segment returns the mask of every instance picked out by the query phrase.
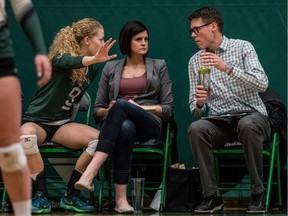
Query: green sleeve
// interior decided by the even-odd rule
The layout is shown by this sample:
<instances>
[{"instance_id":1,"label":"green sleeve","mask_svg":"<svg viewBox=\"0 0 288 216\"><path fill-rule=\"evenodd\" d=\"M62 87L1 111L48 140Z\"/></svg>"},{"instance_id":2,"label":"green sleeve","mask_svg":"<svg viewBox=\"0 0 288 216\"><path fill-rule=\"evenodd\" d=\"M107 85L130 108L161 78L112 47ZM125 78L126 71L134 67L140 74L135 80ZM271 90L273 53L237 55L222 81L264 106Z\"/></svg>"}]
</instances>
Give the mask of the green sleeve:
<instances>
[{"instance_id":1,"label":"green sleeve","mask_svg":"<svg viewBox=\"0 0 288 216\"><path fill-rule=\"evenodd\" d=\"M34 6L31 1L32 0L10 0L12 7L14 13L16 18L20 24L26 35L36 54L46 54L46 48L43 37L41 26L36 11L34 10Z\"/></svg>"},{"instance_id":2,"label":"green sleeve","mask_svg":"<svg viewBox=\"0 0 288 216\"><path fill-rule=\"evenodd\" d=\"M82 62L83 56L72 56L68 53L65 53L60 57L56 55L57 56L54 56L52 64L53 68L56 68L70 70L74 69L81 68L85 67Z\"/></svg>"},{"instance_id":3,"label":"green sleeve","mask_svg":"<svg viewBox=\"0 0 288 216\"><path fill-rule=\"evenodd\" d=\"M22 20L24 21L20 23L24 31L34 50L36 54L46 54L46 47L44 41L40 24L38 17L34 10L33 8L32 10L26 19Z\"/></svg>"}]
</instances>

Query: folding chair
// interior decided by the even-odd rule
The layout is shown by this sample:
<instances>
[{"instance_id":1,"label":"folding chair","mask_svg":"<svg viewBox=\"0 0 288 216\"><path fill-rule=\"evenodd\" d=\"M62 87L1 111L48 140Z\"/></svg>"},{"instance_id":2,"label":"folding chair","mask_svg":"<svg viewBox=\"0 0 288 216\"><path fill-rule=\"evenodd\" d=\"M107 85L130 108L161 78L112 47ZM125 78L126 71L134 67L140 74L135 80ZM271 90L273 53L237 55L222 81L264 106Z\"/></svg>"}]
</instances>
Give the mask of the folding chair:
<instances>
[{"instance_id":1,"label":"folding chair","mask_svg":"<svg viewBox=\"0 0 288 216\"><path fill-rule=\"evenodd\" d=\"M267 182L264 182L265 186L265 190L267 190L266 195L266 203L265 201L266 206L265 211L268 212L270 201L272 185L274 184L277 185L279 206L282 206L281 183L281 176L280 174L281 170L280 161L279 142L279 138L278 133L274 133L273 138L270 149L266 149L262 150L264 167L268 166L269 172ZM235 167L239 168L240 164L222 164L220 161L223 159L233 160L238 159L244 159L244 152L242 148L231 148L227 147L223 149L214 149L213 151L215 163L215 172L217 180L218 186L218 190L250 190L247 188L236 188L232 186L238 183L232 182L225 182L220 179L220 168ZM276 180L273 181L273 174L275 168L277 173ZM242 166L246 166L244 162ZM269 163L265 163L267 160ZM223 187L224 184L227 187ZM232 187L229 187L230 184Z\"/></svg>"},{"instance_id":2,"label":"folding chair","mask_svg":"<svg viewBox=\"0 0 288 216\"><path fill-rule=\"evenodd\" d=\"M160 211L164 211L163 210L165 203L166 186L166 182L167 170L171 163L171 156L170 149L172 137L173 135L170 127L171 123L169 122L165 122L165 125L162 129L162 139L156 140L152 139L147 141L143 143L135 143L135 147L133 148L133 152L132 167L145 165L146 166L155 166L155 164L148 164L153 159L158 159L162 162L157 165L162 167L161 181L157 183L158 187L153 186L149 186L150 183L155 184L155 182L147 182L145 179L145 185L144 190L153 190L155 191L160 190L161 194ZM108 199L111 203L112 192L113 186L112 187L111 168L111 164L109 158L99 170L99 211L103 210L102 209L103 201L103 190L107 189L108 193ZM141 161L141 163L133 164L135 160ZM105 181L107 181L107 185L105 188Z\"/></svg>"}]
</instances>

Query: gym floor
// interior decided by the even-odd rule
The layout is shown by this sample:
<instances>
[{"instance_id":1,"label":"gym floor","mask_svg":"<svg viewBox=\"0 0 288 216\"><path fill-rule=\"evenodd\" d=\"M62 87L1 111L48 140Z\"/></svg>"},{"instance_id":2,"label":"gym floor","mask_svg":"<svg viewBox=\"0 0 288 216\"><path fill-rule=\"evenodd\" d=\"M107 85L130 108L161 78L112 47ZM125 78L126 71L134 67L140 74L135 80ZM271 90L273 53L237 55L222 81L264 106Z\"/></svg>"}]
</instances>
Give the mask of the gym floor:
<instances>
[{"instance_id":1,"label":"gym floor","mask_svg":"<svg viewBox=\"0 0 288 216\"><path fill-rule=\"evenodd\" d=\"M224 210L216 213L215 211L212 216L219 216L217 215L226 216L234 215L241 216L247 216L246 210L249 200L239 200L241 201L232 198L228 199L224 199ZM45 214L45 216L58 216L62 215L85 216L90 216L94 215L103 216L112 216L122 215L117 213L113 210L108 210L104 208L103 207L103 211L99 212L96 211L92 213L75 213L72 211L66 211L57 207L54 207L51 214ZM162 212L160 213L150 208L149 205L150 203L149 201L145 201L144 206L144 208L142 214L135 214L133 215L157 216L187 216L194 215L194 213L186 212ZM268 213L262 214L260 215L267 216L287 216L287 212L285 211L281 211L275 208L276 209L270 209ZM210 216L213 214L199 214L197 215L204 216ZM3 215L11 216L15 215L12 213L6 213Z\"/></svg>"}]
</instances>

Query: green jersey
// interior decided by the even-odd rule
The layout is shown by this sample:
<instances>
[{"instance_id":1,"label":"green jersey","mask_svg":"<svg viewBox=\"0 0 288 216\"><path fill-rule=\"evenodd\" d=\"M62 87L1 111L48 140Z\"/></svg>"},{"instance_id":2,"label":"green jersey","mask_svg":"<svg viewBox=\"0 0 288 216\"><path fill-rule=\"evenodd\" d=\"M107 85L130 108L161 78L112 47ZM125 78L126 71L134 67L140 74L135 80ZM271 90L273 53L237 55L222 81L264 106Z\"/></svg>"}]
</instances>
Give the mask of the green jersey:
<instances>
[{"instance_id":1,"label":"green jersey","mask_svg":"<svg viewBox=\"0 0 288 216\"><path fill-rule=\"evenodd\" d=\"M71 118L74 103L78 103L87 88L90 84L95 78L97 74L99 69L97 65L92 65L88 66L86 73L86 82L80 86L76 83L73 83L71 78L73 69L82 68L85 66L82 63L83 56L74 57L68 54L64 54L61 58L55 57L52 63L52 76L49 82L38 90L32 97L29 103L29 105L23 117L23 121L36 122L40 122L47 123L56 121L67 120Z\"/></svg>"}]
</instances>

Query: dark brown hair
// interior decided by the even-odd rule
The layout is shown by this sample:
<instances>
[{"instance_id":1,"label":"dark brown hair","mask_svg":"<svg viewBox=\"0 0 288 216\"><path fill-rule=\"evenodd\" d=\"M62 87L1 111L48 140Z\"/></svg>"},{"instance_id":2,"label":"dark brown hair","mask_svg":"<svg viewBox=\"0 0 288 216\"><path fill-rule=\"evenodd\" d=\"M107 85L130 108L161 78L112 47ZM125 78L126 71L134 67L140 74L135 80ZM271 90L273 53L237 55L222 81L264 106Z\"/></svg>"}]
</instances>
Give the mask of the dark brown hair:
<instances>
[{"instance_id":1,"label":"dark brown hair","mask_svg":"<svg viewBox=\"0 0 288 216\"><path fill-rule=\"evenodd\" d=\"M121 52L123 55L127 55L130 56L131 54L131 41L133 36L146 30L149 38L149 32L148 30L143 23L140 22L135 20L131 20L133 21L128 21L122 28L120 32L119 37L118 39Z\"/></svg>"},{"instance_id":2,"label":"dark brown hair","mask_svg":"<svg viewBox=\"0 0 288 216\"><path fill-rule=\"evenodd\" d=\"M200 18L207 23L212 22L216 22L218 26L220 32L222 33L224 24L224 21L220 12L214 8L210 7L202 7L193 12L188 18L191 22L192 19L196 19Z\"/></svg>"}]
</instances>

